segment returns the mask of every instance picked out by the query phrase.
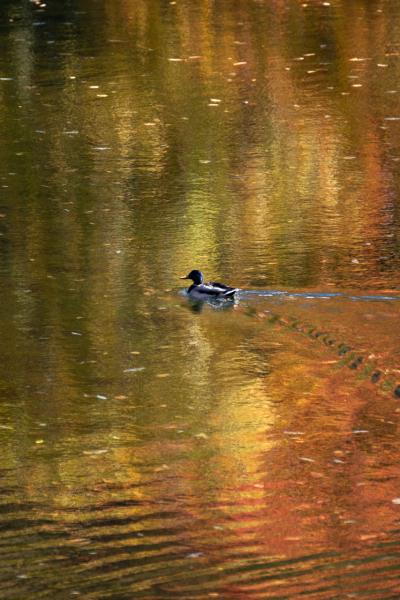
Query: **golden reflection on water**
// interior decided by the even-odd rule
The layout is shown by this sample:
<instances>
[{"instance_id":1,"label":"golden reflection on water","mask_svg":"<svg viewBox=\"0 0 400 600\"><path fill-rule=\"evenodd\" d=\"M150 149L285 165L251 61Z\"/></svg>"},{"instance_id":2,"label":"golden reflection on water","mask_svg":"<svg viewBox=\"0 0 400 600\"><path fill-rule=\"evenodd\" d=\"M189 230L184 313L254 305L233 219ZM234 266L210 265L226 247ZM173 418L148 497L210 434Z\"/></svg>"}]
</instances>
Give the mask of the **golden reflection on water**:
<instances>
[{"instance_id":1,"label":"golden reflection on water","mask_svg":"<svg viewBox=\"0 0 400 600\"><path fill-rule=\"evenodd\" d=\"M2 130L32 187L37 167L28 158L37 146L50 184L36 184L37 193L46 194L61 217L53 225L62 237L68 236L74 249L80 249L88 235L103 246L107 229L129 249L145 249L137 264L141 277L155 263L162 272L166 263L178 272L194 261L211 270L239 274L239 285L267 282L274 284L392 287L398 286L398 224L396 202L398 191L397 95L398 61L392 2L380 13L366 8L354 19L353 8L340 3L300 5L294 2L280 4L244 3L213 8L207 2L162 6L158 1L104 4L104 17L93 41L88 25L102 14L85 3L82 13L68 15L74 24L84 27L81 38L67 28L63 38L56 40L57 29L34 28L36 44L30 43L22 61L18 52L23 37L33 32L27 21L20 22L9 33L7 73L16 80L4 82ZM14 72L22 62L47 59L47 41L60 60L51 75L31 66L27 72ZM15 118L14 99L18 98L29 111L30 121ZM14 195L24 193L5 168L3 177ZM139 203L149 205L136 223L132 213ZM38 230L36 238L42 248L48 231ZM46 19L57 8L48 7L41 18ZM352 17L358 25L350 35L348 29ZM88 54L79 55L79 42ZM39 225L36 214L30 226ZM5 166L13 155L4 155ZM163 246L170 258L160 253ZM300 28L306 33L293 35ZM145 234L150 224L152 235Z\"/></svg>"},{"instance_id":2,"label":"golden reflection on water","mask_svg":"<svg viewBox=\"0 0 400 600\"><path fill-rule=\"evenodd\" d=\"M3 23L0 33L0 284L2 290L0 360L1 512L3 598L79 595L92 598L173 597L273 598L306 595L321 599L364 593L382 600L400 594L398 582L398 401L394 392L399 384L399 185L398 100L399 88L398 7L394 0L379 2L176 2L147 1L50 3L43 7L7 1L0 8ZM238 303L225 309L190 305L178 289L178 277L199 266L210 276L245 288ZM267 289L293 292L269 297L253 293ZM326 292L346 291L341 297L327 297Z\"/></svg>"}]
</instances>

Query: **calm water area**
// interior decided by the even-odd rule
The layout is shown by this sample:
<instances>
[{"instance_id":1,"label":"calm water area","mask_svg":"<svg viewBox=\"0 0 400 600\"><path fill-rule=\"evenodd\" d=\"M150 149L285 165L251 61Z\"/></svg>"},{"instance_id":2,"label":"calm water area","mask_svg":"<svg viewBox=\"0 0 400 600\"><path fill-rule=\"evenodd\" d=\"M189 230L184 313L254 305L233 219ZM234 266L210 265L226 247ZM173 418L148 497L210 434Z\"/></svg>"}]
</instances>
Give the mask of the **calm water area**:
<instances>
[{"instance_id":1,"label":"calm water area","mask_svg":"<svg viewBox=\"0 0 400 600\"><path fill-rule=\"evenodd\" d=\"M8 600L84 598L90 600L172 599L277 600L400 599L400 1L384 0L0 0L0 599ZM203 269L206 277L242 288L237 301L222 305L190 303L179 278L194 268Z\"/></svg>"}]
</instances>

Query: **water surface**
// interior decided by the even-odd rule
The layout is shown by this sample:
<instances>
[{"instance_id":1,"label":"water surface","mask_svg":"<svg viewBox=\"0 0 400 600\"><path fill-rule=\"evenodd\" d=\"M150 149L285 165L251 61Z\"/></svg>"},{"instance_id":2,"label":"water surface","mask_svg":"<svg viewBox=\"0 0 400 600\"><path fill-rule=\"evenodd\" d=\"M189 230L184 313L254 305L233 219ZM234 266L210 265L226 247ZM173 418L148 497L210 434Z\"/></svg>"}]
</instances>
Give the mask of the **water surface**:
<instances>
[{"instance_id":1,"label":"water surface","mask_svg":"<svg viewBox=\"0 0 400 600\"><path fill-rule=\"evenodd\" d=\"M0 594L3 599L84 597L89 599L174 598L314 598L318 600L364 597L386 600L400 597L400 494L399 459L400 175L400 11L397 1L256 1L70 0L64 3L3 0L0 9L0 397ZM182 293L178 276L201 267L208 277L243 288L238 303L224 307L191 305Z\"/></svg>"}]
</instances>

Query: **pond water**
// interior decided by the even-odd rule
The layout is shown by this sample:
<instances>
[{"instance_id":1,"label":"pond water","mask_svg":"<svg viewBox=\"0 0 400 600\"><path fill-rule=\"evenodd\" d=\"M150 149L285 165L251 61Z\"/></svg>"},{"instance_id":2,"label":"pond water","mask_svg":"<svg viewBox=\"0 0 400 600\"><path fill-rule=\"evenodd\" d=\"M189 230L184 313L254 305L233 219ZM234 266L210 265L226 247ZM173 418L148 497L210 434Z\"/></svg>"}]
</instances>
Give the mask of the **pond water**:
<instances>
[{"instance_id":1,"label":"pond water","mask_svg":"<svg viewBox=\"0 0 400 600\"><path fill-rule=\"evenodd\" d=\"M2 599L82 598L124 600L135 598L316 599L368 598L382 600L400 598L400 194L400 6L397 0L195 0L66 0L2 0L0 7L0 413L0 595ZM226 306L192 305L185 296L179 278L193 268L242 289L237 301Z\"/></svg>"}]
</instances>

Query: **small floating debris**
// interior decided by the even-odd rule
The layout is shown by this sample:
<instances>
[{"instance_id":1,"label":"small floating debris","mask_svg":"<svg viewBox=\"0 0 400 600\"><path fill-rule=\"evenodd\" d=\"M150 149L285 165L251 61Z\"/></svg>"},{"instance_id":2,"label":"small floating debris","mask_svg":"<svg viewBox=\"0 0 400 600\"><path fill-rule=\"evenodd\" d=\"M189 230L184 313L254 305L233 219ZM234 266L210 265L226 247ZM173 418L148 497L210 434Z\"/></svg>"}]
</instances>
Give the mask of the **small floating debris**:
<instances>
[{"instance_id":1,"label":"small floating debris","mask_svg":"<svg viewBox=\"0 0 400 600\"><path fill-rule=\"evenodd\" d=\"M85 455L99 455L104 454L108 452L108 449L99 449L95 450L84 450L82 453Z\"/></svg>"},{"instance_id":2,"label":"small floating debris","mask_svg":"<svg viewBox=\"0 0 400 600\"><path fill-rule=\"evenodd\" d=\"M99 394L98 393L95 397L98 399L103 400L107 400L108 398L107 396Z\"/></svg>"},{"instance_id":3,"label":"small floating debris","mask_svg":"<svg viewBox=\"0 0 400 600\"><path fill-rule=\"evenodd\" d=\"M371 382L373 383L377 383L381 377L382 375L382 373L378 370L373 373L372 372L371 378Z\"/></svg>"},{"instance_id":4,"label":"small floating debris","mask_svg":"<svg viewBox=\"0 0 400 600\"><path fill-rule=\"evenodd\" d=\"M131 373L140 372L146 369L144 368L146 367L132 367L134 368L129 368L124 370L123 372L126 373Z\"/></svg>"}]
</instances>

